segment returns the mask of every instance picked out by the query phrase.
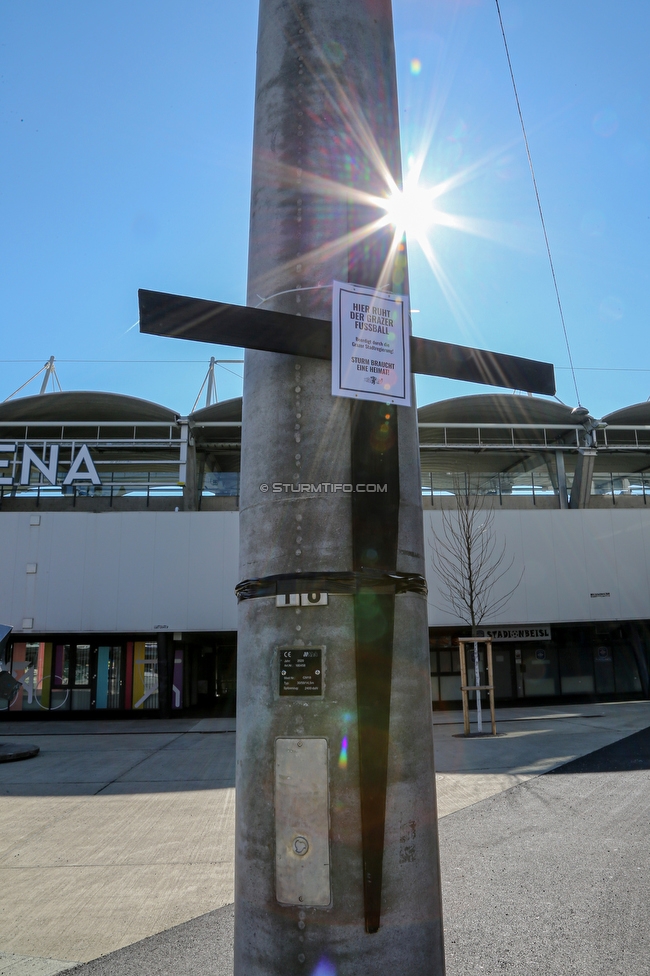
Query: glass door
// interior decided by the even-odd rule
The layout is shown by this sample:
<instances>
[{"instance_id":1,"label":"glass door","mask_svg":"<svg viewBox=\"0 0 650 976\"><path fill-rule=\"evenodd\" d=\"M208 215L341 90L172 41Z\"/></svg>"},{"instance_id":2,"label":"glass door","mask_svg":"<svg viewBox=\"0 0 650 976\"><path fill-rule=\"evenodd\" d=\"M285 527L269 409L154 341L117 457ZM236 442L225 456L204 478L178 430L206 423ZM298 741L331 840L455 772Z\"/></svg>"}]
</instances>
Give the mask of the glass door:
<instances>
[{"instance_id":1,"label":"glass door","mask_svg":"<svg viewBox=\"0 0 650 976\"><path fill-rule=\"evenodd\" d=\"M122 647L118 645L99 645L96 650L94 658L95 665L94 674L94 685L95 691L92 704L95 709L118 709L123 707L124 676L122 672L122 664L123 658Z\"/></svg>"},{"instance_id":2,"label":"glass door","mask_svg":"<svg viewBox=\"0 0 650 976\"><path fill-rule=\"evenodd\" d=\"M55 645L53 655L53 670L50 708L64 710L90 710L92 706L95 670L93 666L97 651L88 643L67 643Z\"/></svg>"},{"instance_id":3,"label":"glass door","mask_svg":"<svg viewBox=\"0 0 650 976\"><path fill-rule=\"evenodd\" d=\"M124 707L123 695L124 691L124 681L125 677L124 673L125 659L121 646L111 646L109 649L108 660L108 677L107 708L112 709L120 709Z\"/></svg>"}]
</instances>

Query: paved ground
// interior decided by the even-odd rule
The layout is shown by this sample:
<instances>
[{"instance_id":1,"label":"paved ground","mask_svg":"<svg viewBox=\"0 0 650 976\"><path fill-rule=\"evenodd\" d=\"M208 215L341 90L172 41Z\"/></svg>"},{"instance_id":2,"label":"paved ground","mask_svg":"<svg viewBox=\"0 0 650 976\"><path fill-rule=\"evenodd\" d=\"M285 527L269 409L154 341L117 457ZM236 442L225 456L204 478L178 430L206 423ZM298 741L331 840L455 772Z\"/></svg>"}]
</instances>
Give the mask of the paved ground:
<instances>
[{"instance_id":1,"label":"paved ground","mask_svg":"<svg viewBox=\"0 0 650 976\"><path fill-rule=\"evenodd\" d=\"M3 728L2 739L28 737L42 748L37 759L0 766L0 879L4 893L0 911L0 976L49 976L79 962L95 959L75 971L82 976L129 976L138 972L187 976L231 973L234 737L232 720L153 722L18 724ZM562 775L538 775L650 725L650 703L504 710L498 714L498 738L464 740L458 713L434 713L449 976L567 974L648 976L643 937L650 931L646 879L650 782L640 737L623 739L615 769L605 748L601 768L564 766Z\"/></svg>"},{"instance_id":2,"label":"paved ground","mask_svg":"<svg viewBox=\"0 0 650 976\"><path fill-rule=\"evenodd\" d=\"M650 724L650 702L541 708L517 708L497 710L497 738L487 737L468 741L464 738L459 713L433 713L439 816L444 817L471 804L511 788L566 762L607 745Z\"/></svg>"},{"instance_id":3,"label":"paved ground","mask_svg":"<svg viewBox=\"0 0 650 976\"><path fill-rule=\"evenodd\" d=\"M650 839L650 728L444 819L440 825L446 926L447 976L645 976L650 972L650 879L647 868Z\"/></svg>"},{"instance_id":4,"label":"paved ground","mask_svg":"<svg viewBox=\"0 0 650 976\"><path fill-rule=\"evenodd\" d=\"M232 722L159 723L149 722L22 724L2 734L3 739L29 739L42 747L36 759L0 766L0 885L12 895L0 902L0 948L6 953L75 962L92 959L233 901L234 765L234 732L216 730L233 726Z\"/></svg>"}]
</instances>

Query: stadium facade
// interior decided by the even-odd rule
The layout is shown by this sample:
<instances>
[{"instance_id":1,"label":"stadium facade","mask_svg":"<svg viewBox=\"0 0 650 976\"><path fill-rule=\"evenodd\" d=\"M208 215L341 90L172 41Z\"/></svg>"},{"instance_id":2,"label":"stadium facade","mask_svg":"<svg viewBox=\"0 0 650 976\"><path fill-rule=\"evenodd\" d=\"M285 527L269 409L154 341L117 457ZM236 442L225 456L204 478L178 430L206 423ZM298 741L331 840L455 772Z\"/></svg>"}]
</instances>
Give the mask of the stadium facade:
<instances>
[{"instance_id":1,"label":"stadium facade","mask_svg":"<svg viewBox=\"0 0 650 976\"><path fill-rule=\"evenodd\" d=\"M12 699L0 699L0 712L10 716L235 714L239 464L241 441L241 399L214 404L185 417L166 407L128 396L93 392L62 392L16 399L0 404L0 621L13 627L3 666L22 684ZM490 528L505 574L496 586L495 595L512 593L499 610L480 623L493 640L497 701L503 704L648 698L650 691L650 478L650 403L620 409L599 421L554 401L529 396L485 394L432 403L419 409L422 492L429 598L432 702L446 708L460 701L460 671L457 638L470 633L467 623L454 613L436 567L436 542L453 523L458 504L492 513ZM270 472L268 491L300 490L307 505L314 491L350 491L353 486L275 485ZM328 612L318 602L304 612Z\"/></svg>"}]
</instances>

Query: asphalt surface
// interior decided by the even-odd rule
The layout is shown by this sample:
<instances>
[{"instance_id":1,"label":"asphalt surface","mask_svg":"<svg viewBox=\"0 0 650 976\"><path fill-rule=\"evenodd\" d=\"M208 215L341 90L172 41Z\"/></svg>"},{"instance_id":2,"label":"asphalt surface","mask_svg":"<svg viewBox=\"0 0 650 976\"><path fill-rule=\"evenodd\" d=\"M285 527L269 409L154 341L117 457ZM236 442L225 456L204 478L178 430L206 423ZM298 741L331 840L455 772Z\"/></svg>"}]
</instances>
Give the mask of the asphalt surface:
<instances>
[{"instance_id":1,"label":"asphalt surface","mask_svg":"<svg viewBox=\"0 0 650 976\"><path fill-rule=\"evenodd\" d=\"M219 909L80 966L65 970L65 974L79 974L83 976L191 976L233 976L234 905L228 905Z\"/></svg>"},{"instance_id":2,"label":"asphalt surface","mask_svg":"<svg viewBox=\"0 0 650 976\"><path fill-rule=\"evenodd\" d=\"M650 976L650 732L649 728L443 818L440 823L447 968L447 976ZM82 976L168 976L231 976L233 909L230 905L67 971Z\"/></svg>"},{"instance_id":3,"label":"asphalt surface","mask_svg":"<svg viewBox=\"0 0 650 976\"><path fill-rule=\"evenodd\" d=\"M448 976L498 976L647 976L650 972L650 879L648 875L650 832L650 729L644 730L440 821Z\"/></svg>"}]
</instances>

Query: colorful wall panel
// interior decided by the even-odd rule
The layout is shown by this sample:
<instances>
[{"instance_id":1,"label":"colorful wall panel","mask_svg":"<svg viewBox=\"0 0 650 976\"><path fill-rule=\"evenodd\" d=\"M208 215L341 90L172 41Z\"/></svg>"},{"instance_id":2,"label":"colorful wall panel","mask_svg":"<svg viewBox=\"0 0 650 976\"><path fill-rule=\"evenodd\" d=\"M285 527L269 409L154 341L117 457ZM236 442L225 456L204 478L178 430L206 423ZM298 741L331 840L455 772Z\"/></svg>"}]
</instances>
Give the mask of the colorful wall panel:
<instances>
[{"instance_id":1,"label":"colorful wall panel","mask_svg":"<svg viewBox=\"0 0 650 976\"><path fill-rule=\"evenodd\" d=\"M106 646L100 646L97 650L97 670L96 687L95 706L98 710L107 708L108 694L109 668L109 661L110 647Z\"/></svg>"}]
</instances>

